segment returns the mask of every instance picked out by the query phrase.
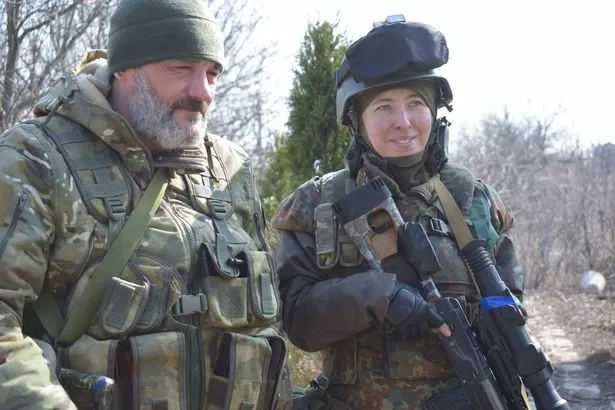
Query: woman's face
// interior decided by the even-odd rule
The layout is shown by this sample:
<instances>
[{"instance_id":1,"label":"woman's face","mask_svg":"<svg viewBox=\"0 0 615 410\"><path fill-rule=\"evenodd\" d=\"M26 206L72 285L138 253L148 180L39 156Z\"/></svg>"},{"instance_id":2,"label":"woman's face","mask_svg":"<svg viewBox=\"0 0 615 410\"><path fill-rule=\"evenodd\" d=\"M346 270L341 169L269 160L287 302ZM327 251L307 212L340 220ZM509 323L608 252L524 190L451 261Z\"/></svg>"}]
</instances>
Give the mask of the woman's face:
<instances>
[{"instance_id":1,"label":"woman's face","mask_svg":"<svg viewBox=\"0 0 615 410\"><path fill-rule=\"evenodd\" d=\"M429 138L432 122L432 117L429 107L420 95L410 88L394 88L380 92L367 106L361 115L364 131L372 146L381 157L398 157L410 155L422 151L425 147Z\"/></svg>"}]
</instances>

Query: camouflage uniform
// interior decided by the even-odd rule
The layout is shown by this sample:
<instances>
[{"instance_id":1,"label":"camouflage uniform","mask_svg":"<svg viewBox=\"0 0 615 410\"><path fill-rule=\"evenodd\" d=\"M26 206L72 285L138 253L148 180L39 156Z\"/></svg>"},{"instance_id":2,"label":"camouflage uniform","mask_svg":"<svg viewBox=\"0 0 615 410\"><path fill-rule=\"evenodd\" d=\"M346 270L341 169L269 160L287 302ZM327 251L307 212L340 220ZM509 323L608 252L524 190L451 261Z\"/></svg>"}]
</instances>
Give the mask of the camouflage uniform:
<instances>
[{"instance_id":1,"label":"camouflage uniform","mask_svg":"<svg viewBox=\"0 0 615 410\"><path fill-rule=\"evenodd\" d=\"M208 157L205 148L162 154L153 158L125 120L105 100L110 88L106 61L93 54L76 73L49 90L36 105L35 113L43 116L56 109L49 121L50 125L62 115L86 127L104 144L84 142L66 144L64 148L81 154L81 182L99 178L127 182L130 192L121 198L125 209L133 209L156 168L165 167L174 171L165 195L127 266L110 281L101 304L86 333L70 346L51 346L32 317L31 306L46 285L63 313L66 317L81 307L83 290L119 228L103 200L96 198L86 203L61 151L35 123L24 122L5 132L0 139L0 313L0 405L1 409L34 408L64 409L75 408L56 374L86 373L115 379L126 408L154 409L289 408L291 389L287 371L285 342L275 324L278 314L277 280L273 275L273 262L264 238L264 218L247 154L234 143L210 134L212 156ZM216 274L226 262L216 258L221 239L207 198L222 196L229 236L225 251L245 266L237 279ZM201 303L192 312L179 309L195 299ZM103 171L88 169L87 163L107 162Z\"/></svg>"},{"instance_id":2,"label":"camouflage uniform","mask_svg":"<svg viewBox=\"0 0 615 410\"><path fill-rule=\"evenodd\" d=\"M278 270L283 307L284 325L292 342L305 351L325 350L324 369L331 381L330 395L357 409L420 409L426 399L457 384L449 360L434 333L416 341L401 340L391 333L383 323L396 279L418 286L418 277L397 253L383 261L384 272L371 270L341 227L332 225L326 232L337 237L336 255L324 264L317 260L317 232L315 224L315 209L322 201L324 179L349 177L344 170L307 181L282 203L271 224L281 231ZM440 178L451 192L469 224L476 234L487 239L503 279L518 297L522 296L523 275L516 257L509 231L514 220L493 189L478 180L465 167L449 162L441 169ZM363 169L368 178L378 176L384 179L394 196L395 202L404 220L416 218L427 230L443 269L432 276L442 294L459 298L471 318L475 315L478 296L454 238L445 230L434 232L431 221L447 222L437 196L425 183L403 193L395 182L365 157ZM342 184L336 184L338 190L347 191ZM340 198L345 192L336 192L334 198Z\"/></svg>"}]
</instances>

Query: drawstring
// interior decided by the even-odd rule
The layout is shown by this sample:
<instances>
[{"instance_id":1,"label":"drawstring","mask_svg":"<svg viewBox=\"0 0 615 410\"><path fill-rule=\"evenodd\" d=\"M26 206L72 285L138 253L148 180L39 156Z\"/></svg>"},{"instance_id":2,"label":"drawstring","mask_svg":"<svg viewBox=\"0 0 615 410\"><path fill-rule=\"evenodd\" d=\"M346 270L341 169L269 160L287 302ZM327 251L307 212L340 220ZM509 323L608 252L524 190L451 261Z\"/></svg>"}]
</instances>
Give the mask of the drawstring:
<instances>
[{"instance_id":1,"label":"drawstring","mask_svg":"<svg viewBox=\"0 0 615 410\"><path fill-rule=\"evenodd\" d=\"M67 97L62 96L58 96L53 107L52 108L47 114L45 118L41 124L46 125L51 118L56 114L59 109L64 103L68 101Z\"/></svg>"},{"instance_id":2,"label":"drawstring","mask_svg":"<svg viewBox=\"0 0 615 410\"><path fill-rule=\"evenodd\" d=\"M205 136L205 146L207 153L208 167L210 171L212 179L217 183L220 181L218 177L215 174L212 155L212 151L211 149L213 145L212 141L209 138L207 133Z\"/></svg>"},{"instance_id":3,"label":"drawstring","mask_svg":"<svg viewBox=\"0 0 615 410\"><path fill-rule=\"evenodd\" d=\"M69 103L73 100L78 89L72 81L68 86L67 83L67 77L63 77L59 80L62 81L65 89L72 85L72 88L69 89L69 92L67 96L61 94L57 95L53 106L46 116L42 124L46 125L51 118L55 115L61 106L65 103Z\"/></svg>"}]
</instances>

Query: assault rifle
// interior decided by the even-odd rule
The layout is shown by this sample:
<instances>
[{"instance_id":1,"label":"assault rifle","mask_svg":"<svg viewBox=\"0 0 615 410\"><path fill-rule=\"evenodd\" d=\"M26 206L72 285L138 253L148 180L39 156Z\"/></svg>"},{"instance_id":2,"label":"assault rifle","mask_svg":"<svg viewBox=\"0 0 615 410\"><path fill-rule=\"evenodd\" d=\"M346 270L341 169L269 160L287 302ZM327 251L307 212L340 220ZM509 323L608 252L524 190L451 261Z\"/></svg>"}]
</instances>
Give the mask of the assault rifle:
<instances>
[{"instance_id":1,"label":"assault rifle","mask_svg":"<svg viewBox=\"0 0 615 410\"><path fill-rule=\"evenodd\" d=\"M437 334L451 362L460 384L459 388L437 395L425 404L426 409L460 408L483 409L515 409L524 410L530 408L526 398L525 387L529 388L538 410L554 409L565 410L570 409L567 403L557 392L551 378L553 369L541 347L529 337L525 324L525 319L515 298L500 277L484 246L484 240L475 239L461 250L464 258L475 279L481 295L479 319L474 329L470 324L458 300L454 298L441 296L430 275L440 271L440 265L432 245L421 224L413 221L404 222L392 199L390 192L381 179L374 179L333 203L333 209L345 230L352 238L361 253L372 267L382 270L381 260L398 252L419 275L426 300L443 316L451 331L451 337Z\"/></svg>"}]
</instances>

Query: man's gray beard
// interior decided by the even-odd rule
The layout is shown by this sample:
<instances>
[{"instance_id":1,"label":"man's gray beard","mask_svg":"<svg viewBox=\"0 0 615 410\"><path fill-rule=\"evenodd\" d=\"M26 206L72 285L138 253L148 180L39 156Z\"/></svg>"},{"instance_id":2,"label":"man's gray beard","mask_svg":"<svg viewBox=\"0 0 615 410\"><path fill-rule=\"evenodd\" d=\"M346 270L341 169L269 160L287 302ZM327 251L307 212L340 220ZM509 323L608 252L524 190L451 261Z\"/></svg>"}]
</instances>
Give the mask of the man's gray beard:
<instances>
[{"instance_id":1,"label":"man's gray beard","mask_svg":"<svg viewBox=\"0 0 615 410\"><path fill-rule=\"evenodd\" d=\"M197 146L205 137L207 125L207 119L206 114L200 118L189 128L182 126L173 116L172 103L165 103L159 98L146 75L141 69L137 69L135 75L135 86L133 95L129 104L129 110L132 127L144 142L152 142L159 148L163 150L170 150Z\"/></svg>"}]
</instances>

